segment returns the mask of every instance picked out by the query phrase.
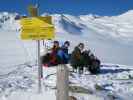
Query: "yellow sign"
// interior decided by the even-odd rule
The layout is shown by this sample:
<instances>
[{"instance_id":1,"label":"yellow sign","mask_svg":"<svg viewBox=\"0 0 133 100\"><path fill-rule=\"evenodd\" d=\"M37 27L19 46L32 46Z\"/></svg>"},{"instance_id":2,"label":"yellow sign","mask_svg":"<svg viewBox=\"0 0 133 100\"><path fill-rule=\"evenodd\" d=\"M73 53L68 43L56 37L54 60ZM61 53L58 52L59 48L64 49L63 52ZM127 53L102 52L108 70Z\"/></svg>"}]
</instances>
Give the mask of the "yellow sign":
<instances>
[{"instance_id":1,"label":"yellow sign","mask_svg":"<svg viewBox=\"0 0 133 100\"><path fill-rule=\"evenodd\" d=\"M48 27L49 26L54 26L52 24L52 20L51 16L47 16L45 17L39 17L25 18L21 19L21 23L22 27L26 27L27 29L27 27L40 26L44 26Z\"/></svg>"},{"instance_id":2,"label":"yellow sign","mask_svg":"<svg viewBox=\"0 0 133 100\"><path fill-rule=\"evenodd\" d=\"M47 23L52 24L52 17L51 16L47 16L43 17L40 16L38 17L37 18Z\"/></svg>"},{"instance_id":3,"label":"yellow sign","mask_svg":"<svg viewBox=\"0 0 133 100\"><path fill-rule=\"evenodd\" d=\"M38 40L49 39L53 39L54 37L54 33L53 35L54 31L54 28L53 27L49 28L44 28L38 27L40 28L36 27L38 28L24 29L22 29L21 39L22 38L23 39L27 39Z\"/></svg>"},{"instance_id":4,"label":"yellow sign","mask_svg":"<svg viewBox=\"0 0 133 100\"><path fill-rule=\"evenodd\" d=\"M45 17L39 17L25 18L21 19L21 23L22 27L21 36L22 39L31 39L36 40L49 39L53 39L54 37L54 25L52 25L52 20L51 22L52 18L49 16Z\"/></svg>"}]
</instances>

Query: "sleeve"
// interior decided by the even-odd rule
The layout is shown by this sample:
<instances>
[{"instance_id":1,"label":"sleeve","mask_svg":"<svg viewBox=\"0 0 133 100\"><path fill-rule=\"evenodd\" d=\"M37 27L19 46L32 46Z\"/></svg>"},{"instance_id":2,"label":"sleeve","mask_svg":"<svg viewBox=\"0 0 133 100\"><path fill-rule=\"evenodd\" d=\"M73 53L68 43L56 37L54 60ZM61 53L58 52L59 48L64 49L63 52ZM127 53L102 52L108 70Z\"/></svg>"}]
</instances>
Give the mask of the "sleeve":
<instances>
[{"instance_id":1,"label":"sleeve","mask_svg":"<svg viewBox=\"0 0 133 100\"><path fill-rule=\"evenodd\" d=\"M65 53L64 53L64 57L67 59L69 59L69 54Z\"/></svg>"}]
</instances>

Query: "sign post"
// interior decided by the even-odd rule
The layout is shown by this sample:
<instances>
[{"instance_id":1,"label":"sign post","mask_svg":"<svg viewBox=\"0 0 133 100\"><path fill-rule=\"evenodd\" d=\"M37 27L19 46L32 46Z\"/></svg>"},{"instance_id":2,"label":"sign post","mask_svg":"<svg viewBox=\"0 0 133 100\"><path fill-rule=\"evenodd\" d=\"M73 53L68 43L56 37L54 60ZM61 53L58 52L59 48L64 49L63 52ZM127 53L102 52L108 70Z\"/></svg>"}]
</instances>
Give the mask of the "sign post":
<instances>
[{"instance_id":1,"label":"sign post","mask_svg":"<svg viewBox=\"0 0 133 100\"><path fill-rule=\"evenodd\" d=\"M41 91L42 88L41 83L41 79L43 76L43 69L41 64L40 49L40 40L47 39L53 39L54 37L54 27L52 23L52 19L51 16L48 16L44 17L38 16L38 11L37 7L31 6L29 6L29 13L31 17L27 18L25 18L21 19L21 27L22 25L21 30L22 28L21 33L21 38L24 40L36 40L37 42L37 57L38 73L38 93L41 93L42 89Z\"/></svg>"},{"instance_id":2,"label":"sign post","mask_svg":"<svg viewBox=\"0 0 133 100\"><path fill-rule=\"evenodd\" d=\"M36 40L37 44L37 58L38 72L38 93L41 93L42 89L41 83L41 79L43 76L43 70L41 65L40 56L40 40L38 40L40 39ZM37 17L38 15L38 11L37 7L31 6L29 6L29 13L31 16L32 17ZM36 34L38 34L37 31Z\"/></svg>"},{"instance_id":3,"label":"sign post","mask_svg":"<svg viewBox=\"0 0 133 100\"><path fill-rule=\"evenodd\" d=\"M41 41L37 40L37 47L38 57L37 61L38 59L38 93L41 93L42 92L41 79L43 76L43 70L41 65L40 56L40 42Z\"/></svg>"}]
</instances>

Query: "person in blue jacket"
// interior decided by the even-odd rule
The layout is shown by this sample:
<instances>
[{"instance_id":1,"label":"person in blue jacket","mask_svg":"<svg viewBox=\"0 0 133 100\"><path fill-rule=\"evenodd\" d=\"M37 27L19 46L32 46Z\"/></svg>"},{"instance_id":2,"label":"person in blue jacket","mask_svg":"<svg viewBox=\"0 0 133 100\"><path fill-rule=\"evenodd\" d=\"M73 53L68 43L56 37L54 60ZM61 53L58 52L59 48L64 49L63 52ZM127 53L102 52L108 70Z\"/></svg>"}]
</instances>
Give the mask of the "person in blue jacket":
<instances>
[{"instance_id":1,"label":"person in blue jacket","mask_svg":"<svg viewBox=\"0 0 133 100\"><path fill-rule=\"evenodd\" d=\"M69 60L70 57L69 56L68 49L70 45L70 42L69 41L65 41L63 45L60 49L59 51L58 49L57 55L58 63L61 64L67 64Z\"/></svg>"}]
</instances>

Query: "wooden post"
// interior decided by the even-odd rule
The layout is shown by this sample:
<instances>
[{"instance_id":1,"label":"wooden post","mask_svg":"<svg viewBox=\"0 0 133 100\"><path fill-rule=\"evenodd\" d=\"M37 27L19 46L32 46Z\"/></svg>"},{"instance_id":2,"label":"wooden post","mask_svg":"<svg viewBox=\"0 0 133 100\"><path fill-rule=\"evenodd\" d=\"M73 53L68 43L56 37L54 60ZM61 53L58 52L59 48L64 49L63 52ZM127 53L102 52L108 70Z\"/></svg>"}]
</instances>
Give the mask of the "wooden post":
<instances>
[{"instance_id":1,"label":"wooden post","mask_svg":"<svg viewBox=\"0 0 133 100\"><path fill-rule=\"evenodd\" d=\"M68 100L69 98L69 74L68 67L66 65L62 64L63 65L58 65L57 68L57 80L56 84L57 88L56 100Z\"/></svg>"}]
</instances>

